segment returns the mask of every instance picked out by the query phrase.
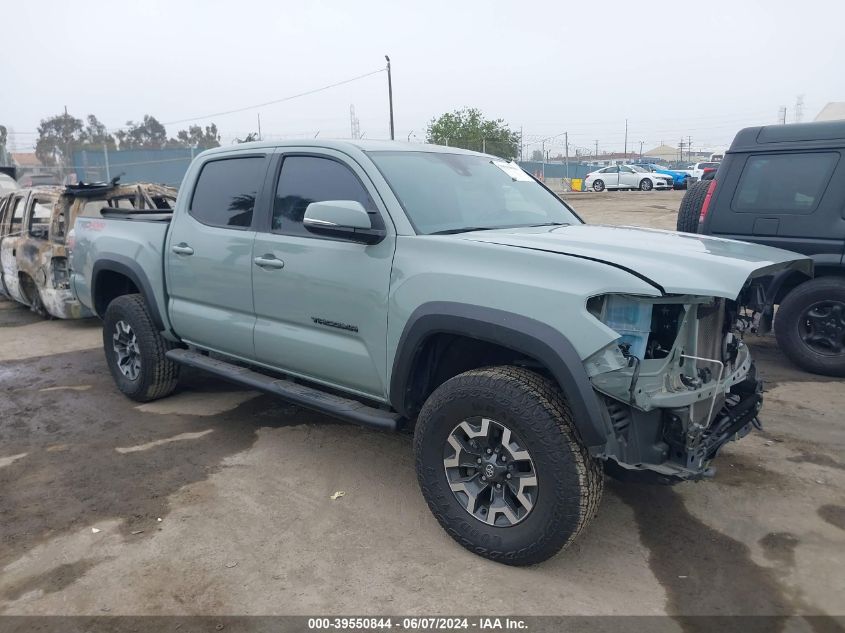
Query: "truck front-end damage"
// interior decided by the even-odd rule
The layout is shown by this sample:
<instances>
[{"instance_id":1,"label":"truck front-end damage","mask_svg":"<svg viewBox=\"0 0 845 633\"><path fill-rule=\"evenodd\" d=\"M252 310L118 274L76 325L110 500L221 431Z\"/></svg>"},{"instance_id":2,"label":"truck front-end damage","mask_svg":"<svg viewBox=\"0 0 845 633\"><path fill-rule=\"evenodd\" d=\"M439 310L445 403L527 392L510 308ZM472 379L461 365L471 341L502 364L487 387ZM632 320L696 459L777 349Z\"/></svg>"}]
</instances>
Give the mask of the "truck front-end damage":
<instances>
[{"instance_id":1,"label":"truck front-end damage","mask_svg":"<svg viewBox=\"0 0 845 633\"><path fill-rule=\"evenodd\" d=\"M620 336L614 342L586 359L585 366L592 383L606 404L608 441L603 455L611 472L632 478L667 482L698 479L711 474L710 462L726 442L743 436L759 423L757 416L762 404L761 383L757 378L751 356L736 326L740 322L737 303L722 298L691 295L668 295L660 298L625 295L604 295L589 299L587 308L592 315Z\"/></svg>"}]
</instances>

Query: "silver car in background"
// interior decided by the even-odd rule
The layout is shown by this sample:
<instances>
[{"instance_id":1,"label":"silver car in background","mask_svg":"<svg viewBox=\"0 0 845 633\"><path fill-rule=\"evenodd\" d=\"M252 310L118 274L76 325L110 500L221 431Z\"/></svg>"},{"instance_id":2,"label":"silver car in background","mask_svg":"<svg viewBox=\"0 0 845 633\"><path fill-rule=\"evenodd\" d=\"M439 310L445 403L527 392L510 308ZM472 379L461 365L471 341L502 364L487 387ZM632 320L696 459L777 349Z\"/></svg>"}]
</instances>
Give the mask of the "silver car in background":
<instances>
[{"instance_id":1,"label":"silver car in background","mask_svg":"<svg viewBox=\"0 0 845 633\"><path fill-rule=\"evenodd\" d=\"M627 189L638 189L644 191L655 189L673 189L673 179L669 175L654 173L638 165L614 165L587 174L584 181L584 190L591 189L598 192L606 190Z\"/></svg>"}]
</instances>

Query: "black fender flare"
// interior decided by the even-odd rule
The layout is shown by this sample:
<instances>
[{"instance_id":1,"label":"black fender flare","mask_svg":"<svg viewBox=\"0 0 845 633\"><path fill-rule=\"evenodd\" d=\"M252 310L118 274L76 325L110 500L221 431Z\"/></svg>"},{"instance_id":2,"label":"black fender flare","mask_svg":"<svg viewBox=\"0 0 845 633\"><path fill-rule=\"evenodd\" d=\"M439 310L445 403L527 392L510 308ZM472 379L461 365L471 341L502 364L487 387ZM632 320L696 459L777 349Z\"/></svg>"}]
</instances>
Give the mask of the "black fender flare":
<instances>
[{"instance_id":1,"label":"black fender flare","mask_svg":"<svg viewBox=\"0 0 845 633\"><path fill-rule=\"evenodd\" d=\"M501 310L453 302L431 302L419 306L410 316L399 340L393 364L390 385L390 402L394 409L407 417L413 415L408 409L409 381L416 361L426 339L433 334L444 333L461 335L499 345L529 357L540 363L550 371L566 397L582 442L591 449L599 449L607 443L606 411L590 382L582 361L571 342L560 332L546 324L531 318Z\"/></svg>"},{"instance_id":2,"label":"black fender flare","mask_svg":"<svg viewBox=\"0 0 845 633\"><path fill-rule=\"evenodd\" d=\"M106 259L97 260L93 267L91 278L91 297L95 310L100 318L104 317L97 308L97 284L100 273L107 271L122 274L132 281L143 297L155 326L161 331L166 329L150 282L142 267L135 261L123 255L113 254Z\"/></svg>"}]
</instances>

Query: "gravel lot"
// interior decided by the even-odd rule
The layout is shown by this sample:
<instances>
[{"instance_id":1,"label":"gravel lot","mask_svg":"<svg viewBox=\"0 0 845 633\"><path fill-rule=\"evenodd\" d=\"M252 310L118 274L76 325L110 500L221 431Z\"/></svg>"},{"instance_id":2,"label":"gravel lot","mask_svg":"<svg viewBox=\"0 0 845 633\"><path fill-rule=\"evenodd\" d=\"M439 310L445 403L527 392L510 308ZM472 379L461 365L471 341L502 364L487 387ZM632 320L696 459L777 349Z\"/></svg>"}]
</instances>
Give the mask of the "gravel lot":
<instances>
[{"instance_id":1,"label":"gravel lot","mask_svg":"<svg viewBox=\"0 0 845 633\"><path fill-rule=\"evenodd\" d=\"M841 381L809 375L790 366L771 339L749 339L767 386L764 429L727 448L717 461L714 480L668 488L609 483L598 518L572 548L535 568L507 568L476 557L456 545L439 527L419 494L413 470L410 437L361 429L188 371L177 395L142 407L122 397L113 386L102 355L99 322L43 322L18 305L0 300L0 585L0 613L7 614L525 614L706 614L845 614L845 391ZM673 228L681 192L571 194L568 201L590 222ZM775 622L773 630L840 630L832 620ZM677 620L677 630L696 630L695 622Z\"/></svg>"}]
</instances>

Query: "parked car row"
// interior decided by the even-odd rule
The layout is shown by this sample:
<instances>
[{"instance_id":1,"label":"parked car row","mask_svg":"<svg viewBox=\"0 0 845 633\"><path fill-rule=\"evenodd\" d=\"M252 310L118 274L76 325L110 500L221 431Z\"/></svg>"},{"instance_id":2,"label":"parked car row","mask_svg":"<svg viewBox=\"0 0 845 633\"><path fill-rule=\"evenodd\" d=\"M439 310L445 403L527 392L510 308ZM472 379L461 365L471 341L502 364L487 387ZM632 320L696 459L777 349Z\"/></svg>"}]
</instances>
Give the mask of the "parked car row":
<instances>
[{"instance_id":1,"label":"parked car row","mask_svg":"<svg viewBox=\"0 0 845 633\"><path fill-rule=\"evenodd\" d=\"M172 208L176 197L176 188L152 184L119 185L115 182L107 184L16 188L0 195L0 293L31 308L35 312L45 316L60 318L79 318L93 315L90 311L77 301L71 288L68 263L68 232L77 217L101 218L103 207L141 211L153 211Z\"/></svg>"},{"instance_id":2,"label":"parked car row","mask_svg":"<svg viewBox=\"0 0 845 633\"><path fill-rule=\"evenodd\" d=\"M653 189L665 190L674 188L674 181L671 175L652 171L644 166L631 164L632 165L613 165L587 174L584 180L584 188L599 192L606 190L636 189L644 191L649 191Z\"/></svg>"}]
</instances>

